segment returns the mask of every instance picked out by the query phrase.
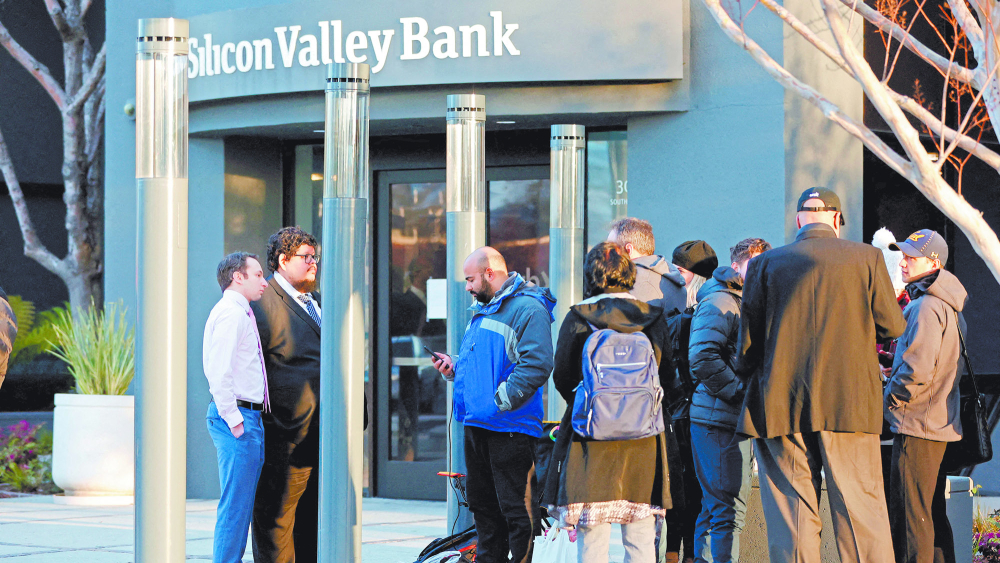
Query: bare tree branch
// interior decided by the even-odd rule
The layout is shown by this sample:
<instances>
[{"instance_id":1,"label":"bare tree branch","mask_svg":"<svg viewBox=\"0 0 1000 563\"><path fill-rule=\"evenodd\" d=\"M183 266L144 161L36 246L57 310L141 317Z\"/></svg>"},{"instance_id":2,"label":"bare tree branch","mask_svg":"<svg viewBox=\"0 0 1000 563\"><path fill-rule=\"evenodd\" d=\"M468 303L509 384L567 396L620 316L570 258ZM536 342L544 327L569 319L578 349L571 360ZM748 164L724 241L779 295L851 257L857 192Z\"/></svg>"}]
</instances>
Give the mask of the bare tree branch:
<instances>
[{"instance_id":1,"label":"bare tree branch","mask_svg":"<svg viewBox=\"0 0 1000 563\"><path fill-rule=\"evenodd\" d=\"M922 122L932 132L940 136L947 141L957 143L958 147L974 155L993 168L1000 172L1000 155L979 142L979 140L948 127L928 110L911 98L903 95L890 88L882 81L883 85L892 98L899 106ZM760 0L763 5L778 16L846 73L853 78L854 74L836 49L823 40L792 13L773 0ZM943 157L939 162L944 163Z\"/></svg>"},{"instance_id":2,"label":"bare tree branch","mask_svg":"<svg viewBox=\"0 0 1000 563\"><path fill-rule=\"evenodd\" d=\"M970 121L976 113L977 105L983 97L984 91L980 90L976 95L971 102L961 122L958 127L958 131L966 131ZM959 144L959 139L953 139L948 147L941 151L940 155L942 162L950 156ZM987 78L987 83L992 82L997 69L994 66L993 70Z\"/></svg>"},{"instance_id":3,"label":"bare tree branch","mask_svg":"<svg viewBox=\"0 0 1000 563\"><path fill-rule=\"evenodd\" d=\"M80 19L84 18L89 10L92 4L92 0L83 0L80 11Z\"/></svg>"},{"instance_id":4,"label":"bare tree branch","mask_svg":"<svg viewBox=\"0 0 1000 563\"><path fill-rule=\"evenodd\" d=\"M46 8L57 30L64 41L73 36L74 33L68 21L62 8L57 0L44 0Z\"/></svg>"},{"instance_id":5,"label":"bare tree branch","mask_svg":"<svg viewBox=\"0 0 1000 563\"><path fill-rule=\"evenodd\" d=\"M949 7L973 48L973 54L980 65L975 86L983 95L984 105L993 125L1000 124L1000 84L995 80L989 80L984 76L1000 62L996 32L997 22L993 16L995 2L990 3L994 7L980 5L980 0L973 0L973 4L979 16L979 20L970 12L964 0L949 0ZM994 125L994 133L1000 136L1000 132Z\"/></svg>"},{"instance_id":6,"label":"bare tree branch","mask_svg":"<svg viewBox=\"0 0 1000 563\"><path fill-rule=\"evenodd\" d=\"M24 251L25 255L37 261L48 270L63 277L64 267L61 261L57 258L41 243L30 217L25 199L14 169L6 143L0 130L0 171L7 186L14 208L24 242Z\"/></svg>"},{"instance_id":7,"label":"bare tree branch","mask_svg":"<svg viewBox=\"0 0 1000 563\"><path fill-rule=\"evenodd\" d=\"M89 72L84 78L83 84L74 97L67 106L65 110L66 113L73 113L86 101L99 85L103 82L106 65L106 42L99 52L94 63Z\"/></svg>"},{"instance_id":8,"label":"bare tree branch","mask_svg":"<svg viewBox=\"0 0 1000 563\"><path fill-rule=\"evenodd\" d=\"M864 90L866 95L895 134L908 157L918 173L925 176L929 173L938 173L937 167L928 166L930 160L926 150L919 138L919 134L906 118L899 107L891 101L880 80L875 76L870 67L854 46L853 41L847 34L839 15L832 3L836 0L820 0L830 30L844 60Z\"/></svg>"},{"instance_id":9,"label":"bare tree branch","mask_svg":"<svg viewBox=\"0 0 1000 563\"><path fill-rule=\"evenodd\" d=\"M931 160L919 137L919 133L910 123L898 105L894 103L884 86L875 75L848 35L835 4L839 0L821 0L827 22L844 60L854 73L869 99L894 133L910 160L913 175L908 177L913 185L934 205L955 223L970 240L974 249L984 260L996 279L1000 282L1000 240L982 217L982 213L974 208L941 177L939 166Z\"/></svg>"},{"instance_id":10,"label":"bare tree branch","mask_svg":"<svg viewBox=\"0 0 1000 563\"><path fill-rule=\"evenodd\" d=\"M46 66L39 62L18 43L13 38L5 26L0 22L0 44L39 82L60 109L64 108L65 93Z\"/></svg>"},{"instance_id":11,"label":"bare tree branch","mask_svg":"<svg viewBox=\"0 0 1000 563\"><path fill-rule=\"evenodd\" d=\"M88 143L86 151L88 167L94 166L101 144L102 136L100 132L103 130L105 115L105 97L102 95L99 103L96 108L95 114L90 118L91 122L89 127L91 132L88 136ZM1000 155L997 159L1000 160Z\"/></svg>"},{"instance_id":12,"label":"bare tree branch","mask_svg":"<svg viewBox=\"0 0 1000 563\"><path fill-rule=\"evenodd\" d=\"M961 82L972 83L975 78L973 71L960 65L955 64L914 38L902 27L887 18L877 10L858 0L839 0L844 4L864 17L867 21L893 37L913 53L935 68L943 75L951 69L951 73Z\"/></svg>"},{"instance_id":13,"label":"bare tree branch","mask_svg":"<svg viewBox=\"0 0 1000 563\"><path fill-rule=\"evenodd\" d=\"M976 19L969 10L965 0L948 0L948 4L950 9L964 32L972 47L977 60L982 61L986 60L984 49L985 49L985 43L983 31Z\"/></svg>"},{"instance_id":14,"label":"bare tree branch","mask_svg":"<svg viewBox=\"0 0 1000 563\"><path fill-rule=\"evenodd\" d=\"M909 179L913 176L912 164L908 162L878 137L874 132L844 113L835 105L810 86L798 80L772 58L736 24L722 7L719 0L703 0L710 12L725 33L735 43L745 49L761 67L787 89L796 93L821 110L826 117L860 140L885 163L902 176Z\"/></svg>"},{"instance_id":15,"label":"bare tree branch","mask_svg":"<svg viewBox=\"0 0 1000 563\"><path fill-rule=\"evenodd\" d=\"M930 130L949 142L956 141L959 148L973 154L994 169L1000 171L1000 155L966 134L962 134L951 128L944 125L930 112L910 97L904 96L888 89L894 100L898 103L900 107L927 125Z\"/></svg>"}]
</instances>

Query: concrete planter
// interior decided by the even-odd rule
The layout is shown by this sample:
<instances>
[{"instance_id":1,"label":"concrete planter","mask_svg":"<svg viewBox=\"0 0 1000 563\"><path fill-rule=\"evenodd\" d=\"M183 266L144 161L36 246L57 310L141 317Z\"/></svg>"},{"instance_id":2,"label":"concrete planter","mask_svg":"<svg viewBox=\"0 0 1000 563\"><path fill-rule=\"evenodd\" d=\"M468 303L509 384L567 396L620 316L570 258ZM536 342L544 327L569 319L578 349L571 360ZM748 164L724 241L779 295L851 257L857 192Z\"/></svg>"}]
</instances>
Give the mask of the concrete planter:
<instances>
[{"instance_id":1,"label":"concrete planter","mask_svg":"<svg viewBox=\"0 0 1000 563\"><path fill-rule=\"evenodd\" d=\"M134 396L56 394L53 427L53 480L66 494L56 497L56 502L68 504L109 505L134 503Z\"/></svg>"}]
</instances>

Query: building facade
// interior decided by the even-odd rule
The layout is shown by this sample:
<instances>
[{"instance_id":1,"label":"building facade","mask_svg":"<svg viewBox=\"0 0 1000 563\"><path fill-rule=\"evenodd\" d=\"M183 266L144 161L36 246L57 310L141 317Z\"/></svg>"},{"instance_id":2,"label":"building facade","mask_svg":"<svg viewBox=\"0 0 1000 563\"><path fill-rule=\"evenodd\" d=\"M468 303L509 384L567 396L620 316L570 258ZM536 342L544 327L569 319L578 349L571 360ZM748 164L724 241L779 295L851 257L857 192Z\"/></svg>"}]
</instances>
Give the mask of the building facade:
<instances>
[{"instance_id":1,"label":"building facade","mask_svg":"<svg viewBox=\"0 0 1000 563\"><path fill-rule=\"evenodd\" d=\"M609 221L627 214L652 222L659 253L668 255L682 241L704 238L724 258L737 240L758 235L779 246L794 237L794 205L803 188L822 184L839 192L846 209L846 238L867 240L883 218L866 210L871 166L861 145L806 103L782 89L724 36L701 3L684 0L609 4L593 0L566 3L500 0L495 4L386 0L336 5L314 0L227 0L212 2L155 0L141 4L115 3L106 10L108 36L105 293L136 310L135 122L128 110L135 98L135 28L139 18L176 17L190 20L192 54L188 70L190 90L188 345L188 497L210 498L218 495L215 455L203 418L210 395L201 368L202 327L219 295L214 268L225 253L241 250L264 254L267 237L283 225L298 225L321 237L325 68L331 60L371 64L371 197L373 276L370 366L366 383L374 421L366 435L367 492L377 496L444 499L445 483L433 474L445 469L448 428L444 384L428 367L420 346L444 349L446 319L438 317L445 266L445 99L448 94L485 94L487 117L488 241L507 256L510 267L543 286L548 282L549 128L555 123L587 126L587 245L604 239ZM790 70L813 83L851 115L864 113L861 88L784 30L776 18L759 17L746 22L758 41ZM956 271L981 269L963 236L956 236ZM983 296L995 295L995 281L976 270ZM982 372L1000 373L994 358Z\"/></svg>"}]
</instances>

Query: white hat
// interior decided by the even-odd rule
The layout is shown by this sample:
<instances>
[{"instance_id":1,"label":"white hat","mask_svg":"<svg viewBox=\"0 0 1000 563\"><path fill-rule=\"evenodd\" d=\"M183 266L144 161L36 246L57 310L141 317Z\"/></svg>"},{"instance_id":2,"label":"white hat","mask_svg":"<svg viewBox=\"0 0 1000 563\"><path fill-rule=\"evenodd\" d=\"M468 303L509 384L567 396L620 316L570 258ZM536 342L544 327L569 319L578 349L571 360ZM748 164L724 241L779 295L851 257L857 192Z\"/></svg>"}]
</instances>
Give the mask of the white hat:
<instances>
[{"instance_id":1,"label":"white hat","mask_svg":"<svg viewBox=\"0 0 1000 563\"><path fill-rule=\"evenodd\" d=\"M884 260L894 288L898 295L904 289L906 285L903 280L900 262L903 257L903 253L899 251L894 251L889 249L889 245L896 242L894 235L887 229L883 227L878 230L873 236L872 245L878 248L882 251Z\"/></svg>"}]
</instances>

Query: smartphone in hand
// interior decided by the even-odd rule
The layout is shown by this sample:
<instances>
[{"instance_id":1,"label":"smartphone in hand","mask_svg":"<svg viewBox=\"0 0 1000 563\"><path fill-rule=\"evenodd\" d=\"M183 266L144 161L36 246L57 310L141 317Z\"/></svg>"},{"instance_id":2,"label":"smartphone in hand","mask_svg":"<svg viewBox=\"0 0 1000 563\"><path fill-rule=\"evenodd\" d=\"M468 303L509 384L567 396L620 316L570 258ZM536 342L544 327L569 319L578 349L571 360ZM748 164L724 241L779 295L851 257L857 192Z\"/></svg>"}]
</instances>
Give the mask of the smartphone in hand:
<instances>
[{"instance_id":1,"label":"smartphone in hand","mask_svg":"<svg viewBox=\"0 0 1000 563\"><path fill-rule=\"evenodd\" d=\"M438 353L435 352L423 345L423 349L434 358L437 360L441 360L441 358Z\"/></svg>"}]
</instances>

